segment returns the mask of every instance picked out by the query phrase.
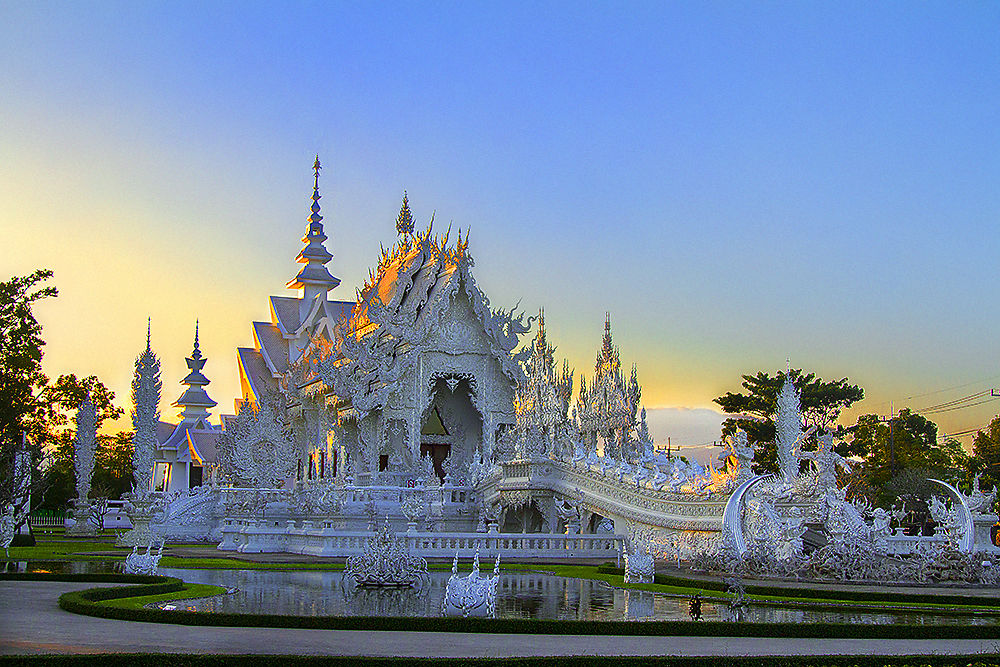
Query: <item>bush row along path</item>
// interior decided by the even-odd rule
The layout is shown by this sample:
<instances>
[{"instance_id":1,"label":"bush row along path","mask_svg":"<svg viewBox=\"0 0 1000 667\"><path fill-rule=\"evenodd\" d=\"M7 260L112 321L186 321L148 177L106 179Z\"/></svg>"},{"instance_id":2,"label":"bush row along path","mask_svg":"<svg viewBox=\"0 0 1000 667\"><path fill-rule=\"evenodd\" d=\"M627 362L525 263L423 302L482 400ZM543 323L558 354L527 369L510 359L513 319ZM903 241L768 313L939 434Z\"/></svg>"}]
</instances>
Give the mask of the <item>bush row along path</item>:
<instances>
[{"instance_id":1,"label":"bush row along path","mask_svg":"<svg viewBox=\"0 0 1000 667\"><path fill-rule=\"evenodd\" d=\"M94 587L95 583L0 581L0 654L144 652L163 653L266 654L440 657L500 657L560 655L657 655L678 656L831 655L997 654L997 640L888 640L763 638L657 637L474 634L414 632L382 632L268 628L205 627L119 621L72 614L58 608L58 596L64 592Z\"/></svg>"}]
</instances>

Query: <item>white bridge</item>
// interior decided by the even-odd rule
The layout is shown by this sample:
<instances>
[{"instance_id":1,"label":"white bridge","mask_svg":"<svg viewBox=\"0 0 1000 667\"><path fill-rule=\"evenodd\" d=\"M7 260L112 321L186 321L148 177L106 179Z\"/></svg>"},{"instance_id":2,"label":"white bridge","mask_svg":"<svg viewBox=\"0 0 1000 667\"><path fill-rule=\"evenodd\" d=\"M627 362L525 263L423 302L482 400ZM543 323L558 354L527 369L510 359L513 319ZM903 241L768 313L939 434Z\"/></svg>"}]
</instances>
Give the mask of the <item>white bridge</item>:
<instances>
[{"instance_id":1,"label":"white bridge","mask_svg":"<svg viewBox=\"0 0 1000 667\"><path fill-rule=\"evenodd\" d=\"M728 494L697 494L654 487L650 481L634 474L619 475L615 469L595 466L585 460L569 461L563 459L538 458L503 463L503 474L487 481L480 490L486 504L498 502L509 511L534 503L545 523L554 528L559 525L557 502L567 503L581 511L580 528L585 533L593 526L592 515L610 519L614 524L614 534L625 536L639 529L716 533L720 532Z\"/></svg>"}]
</instances>

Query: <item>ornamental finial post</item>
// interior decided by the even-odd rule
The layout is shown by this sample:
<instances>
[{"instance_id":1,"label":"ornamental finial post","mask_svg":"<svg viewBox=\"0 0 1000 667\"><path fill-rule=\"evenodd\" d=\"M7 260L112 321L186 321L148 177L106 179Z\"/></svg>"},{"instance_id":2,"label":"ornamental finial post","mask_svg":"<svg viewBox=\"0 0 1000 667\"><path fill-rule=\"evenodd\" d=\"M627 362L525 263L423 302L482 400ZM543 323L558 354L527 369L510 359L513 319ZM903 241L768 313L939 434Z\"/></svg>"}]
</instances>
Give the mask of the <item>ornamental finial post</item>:
<instances>
[{"instance_id":1,"label":"ornamental finial post","mask_svg":"<svg viewBox=\"0 0 1000 667\"><path fill-rule=\"evenodd\" d=\"M312 230L312 226L321 223L323 217L320 213L321 208L319 202L321 198L318 188L318 183L319 173L322 167L317 153L313 166L314 172L314 191L312 197L311 213L309 220L311 226L310 231Z\"/></svg>"}]
</instances>

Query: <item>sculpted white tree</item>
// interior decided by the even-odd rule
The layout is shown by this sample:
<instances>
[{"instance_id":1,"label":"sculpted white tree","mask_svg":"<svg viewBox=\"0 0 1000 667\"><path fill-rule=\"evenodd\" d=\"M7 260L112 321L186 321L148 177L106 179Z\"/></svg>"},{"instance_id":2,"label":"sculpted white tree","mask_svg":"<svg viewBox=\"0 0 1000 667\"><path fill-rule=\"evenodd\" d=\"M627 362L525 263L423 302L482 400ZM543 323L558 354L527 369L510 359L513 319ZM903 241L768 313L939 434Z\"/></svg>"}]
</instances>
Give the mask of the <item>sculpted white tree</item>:
<instances>
[{"instance_id":1,"label":"sculpted white tree","mask_svg":"<svg viewBox=\"0 0 1000 667\"><path fill-rule=\"evenodd\" d=\"M80 405L75 419L76 423L76 431L74 445L74 458L77 492L78 499L85 502L90 492L96 444L96 415L95 406L88 395Z\"/></svg>"},{"instance_id":2,"label":"sculpted white tree","mask_svg":"<svg viewBox=\"0 0 1000 667\"><path fill-rule=\"evenodd\" d=\"M156 442L156 428L159 418L159 405L162 387L160 365L160 361L151 349L149 330L147 330L147 345L145 350L137 357L132 385L132 420L134 432L133 441L134 448L132 460L133 464L134 495L145 498L150 492Z\"/></svg>"},{"instance_id":3,"label":"sculpted white tree","mask_svg":"<svg viewBox=\"0 0 1000 667\"><path fill-rule=\"evenodd\" d=\"M799 470L799 458L797 454L799 440L802 436L800 393L790 377L786 377L777 399L776 432L776 445L779 471L786 482L790 482L798 476Z\"/></svg>"}]
</instances>

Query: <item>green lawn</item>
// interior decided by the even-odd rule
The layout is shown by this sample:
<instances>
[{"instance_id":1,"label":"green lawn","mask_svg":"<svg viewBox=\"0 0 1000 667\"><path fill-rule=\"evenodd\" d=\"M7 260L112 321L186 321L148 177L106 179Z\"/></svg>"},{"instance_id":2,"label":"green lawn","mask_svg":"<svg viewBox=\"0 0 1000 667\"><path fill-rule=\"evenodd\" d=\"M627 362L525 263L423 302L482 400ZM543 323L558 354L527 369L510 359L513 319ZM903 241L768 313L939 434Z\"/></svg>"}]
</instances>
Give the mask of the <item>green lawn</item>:
<instances>
[{"instance_id":1,"label":"green lawn","mask_svg":"<svg viewBox=\"0 0 1000 667\"><path fill-rule=\"evenodd\" d=\"M150 603L190 599L206 597L222 594L226 592L225 587L203 584L185 584L184 590L178 592L156 595L143 596L128 598L122 598L100 601L98 605L122 608L140 608Z\"/></svg>"}]
</instances>

